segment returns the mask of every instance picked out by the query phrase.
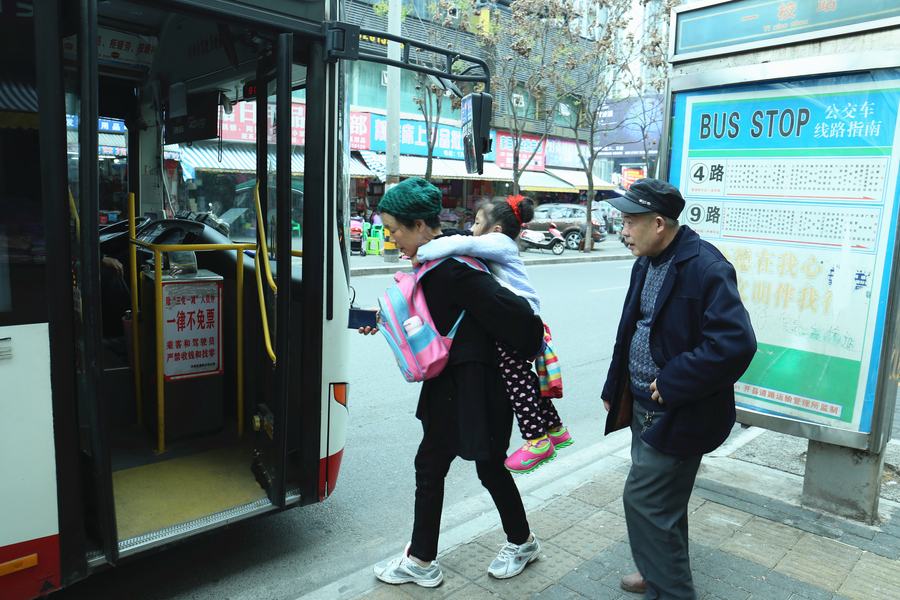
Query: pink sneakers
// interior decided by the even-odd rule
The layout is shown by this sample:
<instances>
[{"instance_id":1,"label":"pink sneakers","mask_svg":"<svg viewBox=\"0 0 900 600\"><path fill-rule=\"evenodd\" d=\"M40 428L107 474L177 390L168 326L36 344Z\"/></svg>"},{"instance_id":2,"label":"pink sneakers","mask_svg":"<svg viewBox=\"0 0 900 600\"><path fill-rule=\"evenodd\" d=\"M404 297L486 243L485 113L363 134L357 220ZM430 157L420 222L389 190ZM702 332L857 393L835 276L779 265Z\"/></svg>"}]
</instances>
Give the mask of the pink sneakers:
<instances>
[{"instance_id":1,"label":"pink sneakers","mask_svg":"<svg viewBox=\"0 0 900 600\"><path fill-rule=\"evenodd\" d=\"M544 463L553 459L556 455L556 450L553 443L548 439L544 439L537 443L528 440L523 447L516 451L506 459L505 465L508 470L514 473L527 473L534 470Z\"/></svg>"},{"instance_id":2,"label":"pink sneakers","mask_svg":"<svg viewBox=\"0 0 900 600\"><path fill-rule=\"evenodd\" d=\"M565 426L561 426L558 430L551 430L547 433L548 437L551 441L556 449L565 448L573 443L571 436Z\"/></svg>"}]
</instances>

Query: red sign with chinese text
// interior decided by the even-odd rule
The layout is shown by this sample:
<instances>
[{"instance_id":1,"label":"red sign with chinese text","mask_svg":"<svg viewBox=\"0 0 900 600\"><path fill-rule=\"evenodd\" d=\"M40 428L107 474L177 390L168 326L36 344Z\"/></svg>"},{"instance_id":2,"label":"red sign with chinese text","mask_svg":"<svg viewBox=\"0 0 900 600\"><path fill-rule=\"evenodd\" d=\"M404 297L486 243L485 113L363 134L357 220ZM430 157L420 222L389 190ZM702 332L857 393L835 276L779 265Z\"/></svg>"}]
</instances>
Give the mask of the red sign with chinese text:
<instances>
[{"instance_id":1,"label":"red sign with chinese text","mask_svg":"<svg viewBox=\"0 0 900 600\"><path fill-rule=\"evenodd\" d=\"M523 135L520 142L519 157L519 166L523 165L537 147L537 151L525 169L532 171L545 171L545 143L540 137L527 135ZM513 151L514 137L510 133L497 131L496 163L500 168L512 170L513 166Z\"/></svg>"},{"instance_id":2,"label":"red sign with chinese text","mask_svg":"<svg viewBox=\"0 0 900 600\"><path fill-rule=\"evenodd\" d=\"M180 281L162 283L163 309L163 345L164 376L166 381L221 374L223 370L221 335L221 281Z\"/></svg>"}]
</instances>

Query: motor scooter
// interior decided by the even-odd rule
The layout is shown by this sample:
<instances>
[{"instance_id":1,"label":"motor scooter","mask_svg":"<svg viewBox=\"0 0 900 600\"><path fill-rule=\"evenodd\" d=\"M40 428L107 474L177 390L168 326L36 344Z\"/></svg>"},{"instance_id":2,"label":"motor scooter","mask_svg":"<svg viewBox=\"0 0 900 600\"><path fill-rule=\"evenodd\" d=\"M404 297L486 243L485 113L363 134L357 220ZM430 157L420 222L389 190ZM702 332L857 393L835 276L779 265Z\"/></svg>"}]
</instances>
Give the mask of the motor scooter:
<instances>
[{"instance_id":1,"label":"motor scooter","mask_svg":"<svg viewBox=\"0 0 900 600\"><path fill-rule=\"evenodd\" d=\"M526 224L523 224L520 234L523 250L534 248L542 250L549 249L555 255L561 255L565 249L565 240L557 228L555 224L551 222L549 228L549 237L545 237L543 232L531 230Z\"/></svg>"}]
</instances>

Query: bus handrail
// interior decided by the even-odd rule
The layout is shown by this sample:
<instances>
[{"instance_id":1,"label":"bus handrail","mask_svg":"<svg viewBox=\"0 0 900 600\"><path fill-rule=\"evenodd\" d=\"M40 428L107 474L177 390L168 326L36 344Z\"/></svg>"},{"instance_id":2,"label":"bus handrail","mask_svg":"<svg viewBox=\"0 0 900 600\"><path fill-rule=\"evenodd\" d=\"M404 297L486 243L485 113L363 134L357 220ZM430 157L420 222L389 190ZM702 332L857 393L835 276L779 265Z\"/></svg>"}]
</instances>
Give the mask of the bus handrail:
<instances>
[{"instance_id":1,"label":"bus handrail","mask_svg":"<svg viewBox=\"0 0 900 600\"><path fill-rule=\"evenodd\" d=\"M80 246L81 235L81 231L80 220L78 213L71 190L69 187L68 192L68 199L69 203L70 213L74 221L77 242L78 242Z\"/></svg>"},{"instance_id":2,"label":"bus handrail","mask_svg":"<svg viewBox=\"0 0 900 600\"><path fill-rule=\"evenodd\" d=\"M276 362L276 357L271 342L267 319L267 313L264 298L264 291L262 283L262 277L260 271L259 250L254 255L256 273L257 287L259 298L261 313L262 327L264 335L264 339L267 352L274 365Z\"/></svg>"},{"instance_id":3,"label":"bus handrail","mask_svg":"<svg viewBox=\"0 0 900 600\"><path fill-rule=\"evenodd\" d=\"M268 250L265 235L264 220L261 214L261 205L258 192L259 186L259 181L257 181L254 191L257 215L257 227L259 234L259 238L264 258L265 269L269 285L273 292L277 295L277 288L272 276L268 256Z\"/></svg>"},{"instance_id":4,"label":"bus handrail","mask_svg":"<svg viewBox=\"0 0 900 600\"><path fill-rule=\"evenodd\" d=\"M237 270L237 298L238 428L238 435L243 435L243 251L253 250L262 325L267 353L274 364L276 360L270 337L259 256L262 254L269 287L277 294L277 288L271 272L265 235L257 182L255 190L259 244L153 244L135 238L134 194L129 194L129 225L132 302L132 326L135 362L135 378L138 424L142 425L143 417L138 328L133 325L138 314L136 249L140 247L153 251L157 276L154 282L157 310L157 366L158 454L165 450L164 417L164 396L162 306L162 279L161 274L162 252L185 251L210 251L233 250L238 251ZM302 250L291 250L292 256L302 257ZM70 204L75 206L70 192Z\"/></svg>"},{"instance_id":5,"label":"bus handrail","mask_svg":"<svg viewBox=\"0 0 900 600\"><path fill-rule=\"evenodd\" d=\"M156 274L154 284L154 290L156 306L156 356L157 414L157 453L165 452L164 357L162 317L162 252L181 251L210 251L233 250L237 251L237 292L237 338L236 345L238 436L242 436L244 428L243 343L243 254L244 250L255 250L258 257L258 246L254 244L180 244L176 245L152 244L135 238L134 211L134 194L129 194L130 209L129 210L130 260L132 271L132 328L135 357L135 381L138 415L138 423L143 424L140 366L139 328L135 325L138 317L137 308L137 285L136 250L138 246L153 251ZM265 308L262 304L264 329L270 356L275 360L268 339L268 329L265 325ZM257 271L258 289L262 289L259 266L257 261Z\"/></svg>"}]
</instances>

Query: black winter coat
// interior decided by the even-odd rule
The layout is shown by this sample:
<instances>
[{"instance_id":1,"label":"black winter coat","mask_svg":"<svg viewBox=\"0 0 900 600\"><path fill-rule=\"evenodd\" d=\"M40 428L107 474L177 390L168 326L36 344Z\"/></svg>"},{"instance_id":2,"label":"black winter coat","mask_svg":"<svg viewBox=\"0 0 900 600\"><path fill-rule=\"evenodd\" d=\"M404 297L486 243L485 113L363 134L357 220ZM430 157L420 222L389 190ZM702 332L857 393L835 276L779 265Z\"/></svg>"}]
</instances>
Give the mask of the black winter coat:
<instances>
[{"instance_id":1,"label":"black winter coat","mask_svg":"<svg viewBox=\"0 0 900 600\"><path fill-rule=\"evenodd\" d=\"M640 438L659 451L675 455L696 455L712 451L727 438L735 421L735 402L733 385L747 369L757 349L756 338L747 312L739 295L734 268L714 246L703 240L690 228L683 226L682 234L657 297L650 325L650 350L653 360L661 369L657 379L657 387L668 409ZM602 399L611 403L605 433L630 425L631 404L629 362L630 344L641 316L640 305L642 288L650 262L650 258L642 257L635 262Z\"/></svg>"},{"instance_id":2,"label":"black winter coat","mask_svg":"<svg viewBox=\"0 0 900 600\"><path fill-rule=\"evenodd\" d=\"M450 451L467 460L478 460L506 456L512 429L512 407L497 366L496 341L504 342L523 357L534 356L540 349L543 337L542 321L533 311L527 301L499 285L489 273L480 271L450 258L434 268L422 278L421 283L431 315L440 333L445 335L449 332L462 310L466 311L455 336L448 364L438 376L423 383L416 415L421 420L425 431L443 437Z\"/></svg>"}]
</instances>

